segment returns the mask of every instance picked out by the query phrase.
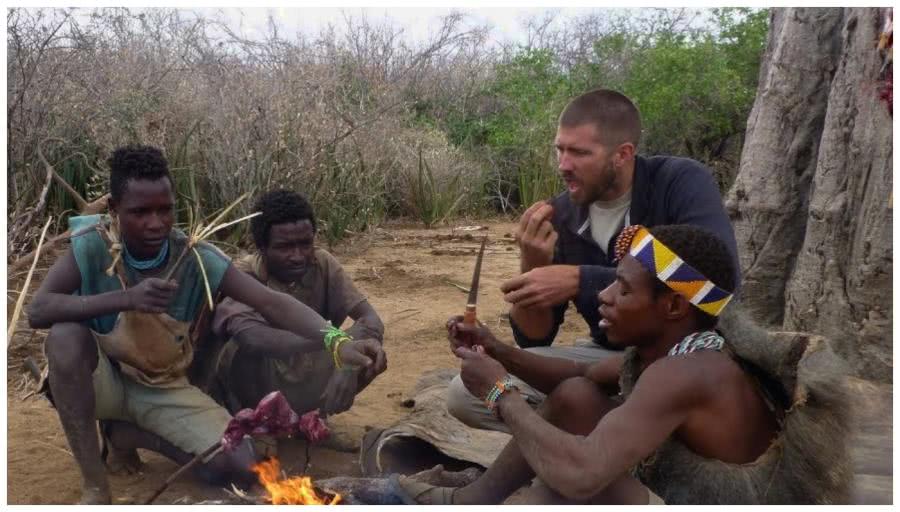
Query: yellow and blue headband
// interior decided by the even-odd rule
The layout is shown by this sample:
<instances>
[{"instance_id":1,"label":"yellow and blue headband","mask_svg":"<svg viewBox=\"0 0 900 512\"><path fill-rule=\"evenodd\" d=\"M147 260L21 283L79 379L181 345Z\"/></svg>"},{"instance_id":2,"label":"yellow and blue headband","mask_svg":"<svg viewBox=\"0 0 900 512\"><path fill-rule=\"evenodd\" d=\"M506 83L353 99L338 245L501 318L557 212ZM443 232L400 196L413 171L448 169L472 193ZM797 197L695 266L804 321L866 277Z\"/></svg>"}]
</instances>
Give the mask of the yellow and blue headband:
<instances>
[{"instance_id":1,"label":"yellow and blue headband","mask_svg":"<svg viewBox=\"0 0 900 512\"><path fill-rule=\"evenodd\" d=\"M732 298L732 293L720 288L683 260L669 248L653 236L644 226L630 226L623 231L616 243L616 257L620 260L626 251L672 290L685 296L690 302L703 311L713 316L718 316Z\"/></svg>"}]
</instances>

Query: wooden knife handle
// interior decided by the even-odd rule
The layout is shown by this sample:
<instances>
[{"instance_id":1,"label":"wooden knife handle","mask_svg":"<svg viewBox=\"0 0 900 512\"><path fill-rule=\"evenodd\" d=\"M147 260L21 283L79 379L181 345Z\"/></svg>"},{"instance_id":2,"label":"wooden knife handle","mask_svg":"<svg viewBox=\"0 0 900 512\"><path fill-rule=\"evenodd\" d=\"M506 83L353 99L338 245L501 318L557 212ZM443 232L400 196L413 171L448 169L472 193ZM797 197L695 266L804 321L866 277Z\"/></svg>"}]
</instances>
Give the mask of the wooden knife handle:
<instances>
[{"instance_id":1,"label":"wooden knife handle","mask_svg":"<svg viewBox=\"0 0 900 512\"><path fill-rule=\"evenodd\" d=\"M463 324L472 326L476 325L476 305L467 305L465 311L463 318Z\"/></svg>"}]
</instances>

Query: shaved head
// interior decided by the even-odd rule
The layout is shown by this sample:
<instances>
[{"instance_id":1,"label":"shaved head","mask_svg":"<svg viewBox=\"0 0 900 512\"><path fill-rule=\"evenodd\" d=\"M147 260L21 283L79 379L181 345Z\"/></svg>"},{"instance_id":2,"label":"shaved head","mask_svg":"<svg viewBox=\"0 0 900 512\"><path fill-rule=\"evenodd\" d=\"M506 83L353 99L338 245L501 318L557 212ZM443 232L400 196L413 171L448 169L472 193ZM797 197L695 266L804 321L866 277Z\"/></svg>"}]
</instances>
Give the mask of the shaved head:
<instances>
[{"instance_id":1,"label":"shaved head","mask_svg":"<svg viewBox=\"0 0 900 512\"><path fill-rule=\"evenodd\" d=\"M619 92L607 89L597 89L581 95L572 100L564 109L559 120L559 127L574 127L587 124L593 124L599 133L600 143L608 147L615 147L627 142L637 147L640 141L641 127L640 115L638 110L631 100Z\"/></svg>"}]
</instances>

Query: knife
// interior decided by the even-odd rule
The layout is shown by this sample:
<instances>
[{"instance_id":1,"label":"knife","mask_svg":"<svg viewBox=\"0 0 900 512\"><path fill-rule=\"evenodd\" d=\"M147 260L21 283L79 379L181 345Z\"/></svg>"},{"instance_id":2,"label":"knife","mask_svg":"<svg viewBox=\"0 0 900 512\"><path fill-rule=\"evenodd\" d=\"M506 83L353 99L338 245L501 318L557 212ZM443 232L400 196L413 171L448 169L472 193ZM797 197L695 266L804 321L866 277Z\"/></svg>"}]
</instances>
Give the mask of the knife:
<instances>
[{"instance_id":1,"label":"knife","mask_svg":"<svg viewBox=\"0 0 900 512\"><path fill-rule=\"evenodd\" d=\"M467 302L463 319L463 323L467 325L476 325L476 308L480 274L483 257L487 236L485 236L482 241L476 262Z\"/></svg>"}]
</instances>

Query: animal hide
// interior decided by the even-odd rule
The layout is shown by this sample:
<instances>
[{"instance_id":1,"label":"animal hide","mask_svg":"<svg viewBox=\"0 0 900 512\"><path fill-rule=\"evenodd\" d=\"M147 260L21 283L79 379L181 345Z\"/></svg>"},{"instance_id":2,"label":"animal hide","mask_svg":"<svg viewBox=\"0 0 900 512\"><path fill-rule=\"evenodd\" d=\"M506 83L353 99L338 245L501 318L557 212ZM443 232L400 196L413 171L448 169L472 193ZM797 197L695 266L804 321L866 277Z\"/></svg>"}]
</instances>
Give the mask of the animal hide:
<instances>
[{"instance_id":1,"label":"animal hide","mask_svg":"<svg viewBox=\"0 0 900 512\"><path fill-rule=\"evenodd\" d=\"M835 504L848 502L853 474L848 448L851 424L850 399L845 383L845 365L831 350L823 337L808 334L783 332L769 333L755 324L734 304L723 313L718 329L735 355L767 376L761 383L776 387L770 393L784 398L785 413L783 427L770 448L754 462L747 464L731 464L698 456L680 443L671 438L653 455L636 468L636 475L668 504ZM635 352L629 348L622 376L623 393L630 393L637 378Z\"/></svg>"},{"instance_id":2,"label":"animal hide","mask_svg":"<svg viewBox=\"0 0 900 512\"><path fill-rule=\"evenodd\" d=\"M393 472L407 473L424 469L438 463L453 464L449 461L433 458L411 467L402 467L403 461L427 459L428 453L422 450L429 445L445 456L462 462L457 468L473 463L485 467L491 464L512 436L506 433L470 428L448 413L446 406L447 386L457 371L445 369L426 373L419 380L412 393L412 398L404 402L412 407L409 415L394 425L382 431L371 430L363 440L360 456L360 465L363 474L369 476L381 475Z\"/></svg>"}]
</instances>

